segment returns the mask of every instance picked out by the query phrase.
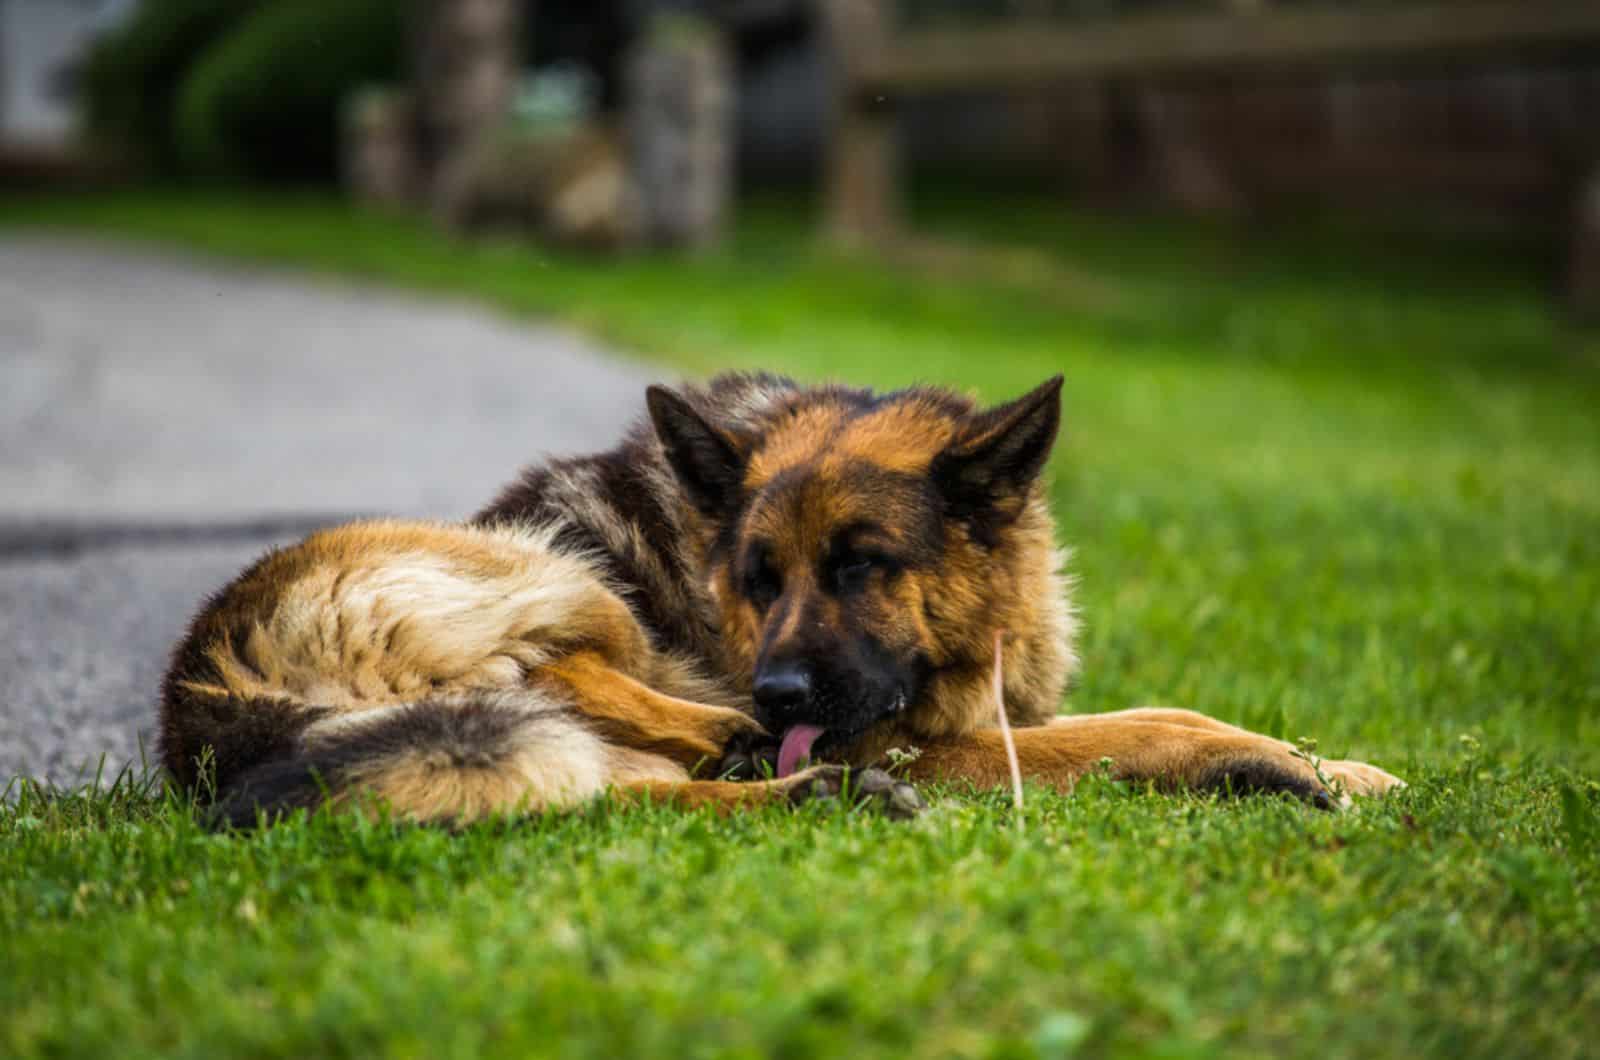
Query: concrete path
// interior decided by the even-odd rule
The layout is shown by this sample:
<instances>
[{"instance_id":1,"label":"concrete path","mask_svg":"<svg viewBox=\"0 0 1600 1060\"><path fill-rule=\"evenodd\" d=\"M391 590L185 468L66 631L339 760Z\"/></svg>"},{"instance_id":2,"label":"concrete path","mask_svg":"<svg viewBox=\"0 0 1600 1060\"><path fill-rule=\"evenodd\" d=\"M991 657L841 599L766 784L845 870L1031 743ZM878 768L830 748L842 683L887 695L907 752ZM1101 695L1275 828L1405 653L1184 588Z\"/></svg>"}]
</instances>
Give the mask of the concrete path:
<instances>
[{"instance_id":1,"label":"concrete path","mask_svg":"<svg viewBox=\"0 0 1600 1060\"><path fill-rule=\"evenodd\" d=\"M606 446L640 407L648 369L612 358L569 332L512 322L471 304L430 301L344 284L92 243L0 233L0 696L0 784L18 772L68 783L105 754L113 772L147 745L165 653L200 600L268 546L353 515L380 513L452 518L470 514L531 459Z\"/></svg>"}]
</instances>

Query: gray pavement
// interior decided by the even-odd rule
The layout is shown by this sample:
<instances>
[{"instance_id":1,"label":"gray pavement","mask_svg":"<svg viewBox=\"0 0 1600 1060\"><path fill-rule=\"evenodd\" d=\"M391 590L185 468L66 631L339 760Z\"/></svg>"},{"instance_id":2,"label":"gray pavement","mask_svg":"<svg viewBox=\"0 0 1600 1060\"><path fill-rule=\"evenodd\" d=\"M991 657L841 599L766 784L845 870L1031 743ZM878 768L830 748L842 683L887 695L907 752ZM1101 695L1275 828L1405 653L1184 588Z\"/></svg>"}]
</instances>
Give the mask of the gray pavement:
<instances>
[{"instance_id":1,"label":"gray pavement","mask_svg":"<svg viewBox=\"0 0 1600 1060\"><path fill-rule=\"evenodd\" d=\"M471 513L531 459L606 446L640 406L648 369L614 358L571 332L513 322L470 304L427 300L329 281L87 242L0 235L0 696L0 785L19 772L68 783L105 754L109 772L137 757L141 735L147 744L166 650L200 600L268 546L353 515L382 513L451 518Z\"/></svg>"}]
</instances>

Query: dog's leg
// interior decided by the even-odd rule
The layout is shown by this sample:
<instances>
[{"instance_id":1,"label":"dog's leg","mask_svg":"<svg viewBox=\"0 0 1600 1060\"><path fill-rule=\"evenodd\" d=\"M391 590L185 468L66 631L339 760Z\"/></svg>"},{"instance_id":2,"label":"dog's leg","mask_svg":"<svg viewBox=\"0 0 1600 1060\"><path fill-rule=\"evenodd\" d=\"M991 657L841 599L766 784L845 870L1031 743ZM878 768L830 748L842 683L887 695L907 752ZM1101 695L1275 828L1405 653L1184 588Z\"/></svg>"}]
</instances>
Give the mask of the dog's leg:
<instances>
[{"instance_id":1,"label":"dog's leg","mask_svg":"<svg viewBox=\"0 0 1600 1060\"><path fill-rule=\"evenodd\" d=\"M1236 736L1270 740L1286 751L1293 751L1293 744L1258 734L1194 711L1178 708L1145 707L1089 716L1100 719L1123 719L1161 722ZM1398 786L1404 786L1404 782L1381 768L1355 760L1321 759L1317 765L1325 777L1343 786L1345 791L1357 794L1378 794ZM1071 724L1077 715L1053 719L1058 724Z\"/></svg>"},{"instance_id":2,"label":"dog's leg","mask_svg":"<svg viewBox=\"0 0 1600 1060\"><path fill-rule=\"evenodd\" d=\"M1334 805L1340 793L1329 791L1310 763L1294 755L1286 743L1209 720L1217 728L1161 720L1135 715L1082 715L1058 718L1048 725L1013 730L1022 774L1068 792L1078 779L1109 758L1111 775L1117 779L1150 780L1169 786L1232 792L1285 792L1326 807ZM907 776L914 780L965 780L982 787L1004 786L1008 769L1002 736L995 730L984 730L949 740L919 744L921 754L907 765ZM1400 781L1375 767L1325 762L1322 771L1352 795L1377 795L1397 785Z\"/></svg>"},{"instance_id":3,"label":"dog's leg","mask_svg":"<svg viewBox=\"0 0 1600 1060\"><path fill-rule=\"evenodd\" d=\"M687 808L711 807L721 814L776 803L798 804L814 800L848 797L852 802L874 808L894 818L909 818L921 812L925 806L913 787L877 769L851 771L846 766L827 765L810 768L783 779L749 782L692 780L677 782L648 780L622 785L612 790L625 801L658 803Z\"/></svg>"},{"instance_id":4,"label":"dog's leg","mask_svg":"<svg viewBox=\"0 0 1600 1060\"><path fill-rule=\"evenodd\" d=\"M1052 723L1069 723L1079 717L1089 717L1100 719L1118 719L1132 721L1151 721L1237 735L1254 735L1247 730L1194 711L1180 708L1154 707L1142 707L1091 715L1067 715L1052 719Z\"/></svg>"},{"instance_id":5,"label":"dog's leg","mask_svg":"<svg viewBox=\"0 0 1600 1060\"><path fill-rule=\"evenodd\" d=\"M599 654L584 651L543 667L538 676L568 691L574 707L607 742L664 756L689 770L702 763L716 764L729 741L739 735L761 735L764 731L753 718L737 710L675 698L656 691L607 663Z\"/></svg>"}]
</instances>

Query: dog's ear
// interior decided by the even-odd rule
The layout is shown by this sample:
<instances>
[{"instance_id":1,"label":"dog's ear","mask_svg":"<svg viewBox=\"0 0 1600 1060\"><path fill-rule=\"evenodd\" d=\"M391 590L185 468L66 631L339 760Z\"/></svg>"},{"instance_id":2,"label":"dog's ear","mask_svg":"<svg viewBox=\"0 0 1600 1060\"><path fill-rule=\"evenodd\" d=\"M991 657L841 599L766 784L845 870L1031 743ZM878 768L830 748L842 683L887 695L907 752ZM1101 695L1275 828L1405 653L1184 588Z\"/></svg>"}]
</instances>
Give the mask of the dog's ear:
<instances>
[{"instance_id":1,"label":"dog's ear","mask_svg":"<svg viewBox=\"0 0 1600 1060\"><path fill-rule=\"evenodd\" d=\"M745 458L732 436L708 423L679 393L655 384L646 391L647 406L657 435L664 447L667 458L676 476L691 500L701 512L713 516L725 514L737 497L744 473Z\"/></svg>"},{"instance_id":2,"label":"dog's ear","mask_svg":"<svg viewBox=\"0 0 1600 1060\"><path fill-rule=\"evenodd\" d=\"M955 515L970 518L998 514L1005 522L1019 514L1029 489L1043 468L1053 446L1060 424L1060 395L1063 379L1059 374L1022 397L969 417L956 437L934 461L931 474Z\"/></svg>"}]
</instances>

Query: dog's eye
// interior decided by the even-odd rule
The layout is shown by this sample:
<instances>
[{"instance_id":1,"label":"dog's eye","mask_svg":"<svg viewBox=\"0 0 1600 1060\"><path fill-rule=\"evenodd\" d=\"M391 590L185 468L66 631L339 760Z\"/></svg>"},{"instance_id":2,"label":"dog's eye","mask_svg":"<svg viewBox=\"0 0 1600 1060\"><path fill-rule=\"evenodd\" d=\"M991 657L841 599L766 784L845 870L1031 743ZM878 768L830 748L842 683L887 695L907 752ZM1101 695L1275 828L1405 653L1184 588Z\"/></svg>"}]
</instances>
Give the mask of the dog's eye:
<instances>
[{"instance_id":1,"label":"dog's eye","mask_svg":"<svg viewBox=\"0 0 1600 1060\"><path fill-rule=\"evenodd\" d=\"M882 570L886 572L892 572L892 563L885 557L872 553L846 553L835 562L832 569L833 581L837 591L843 593L858 592L865 589L874 571Z\"/></svg>"},{"instance_id":2,"label":"dog's eye","mask_svg":"<svg viewBox=\"0 0 1600 1060\"><path fill-rule=\"evenodd\" d=\"M771 561L770 554L763 550L747 559L742 580L742 589L746 597L757 607L763 610L770 606L782 594L782 574Z\"/></svg>"}]
</instances>

